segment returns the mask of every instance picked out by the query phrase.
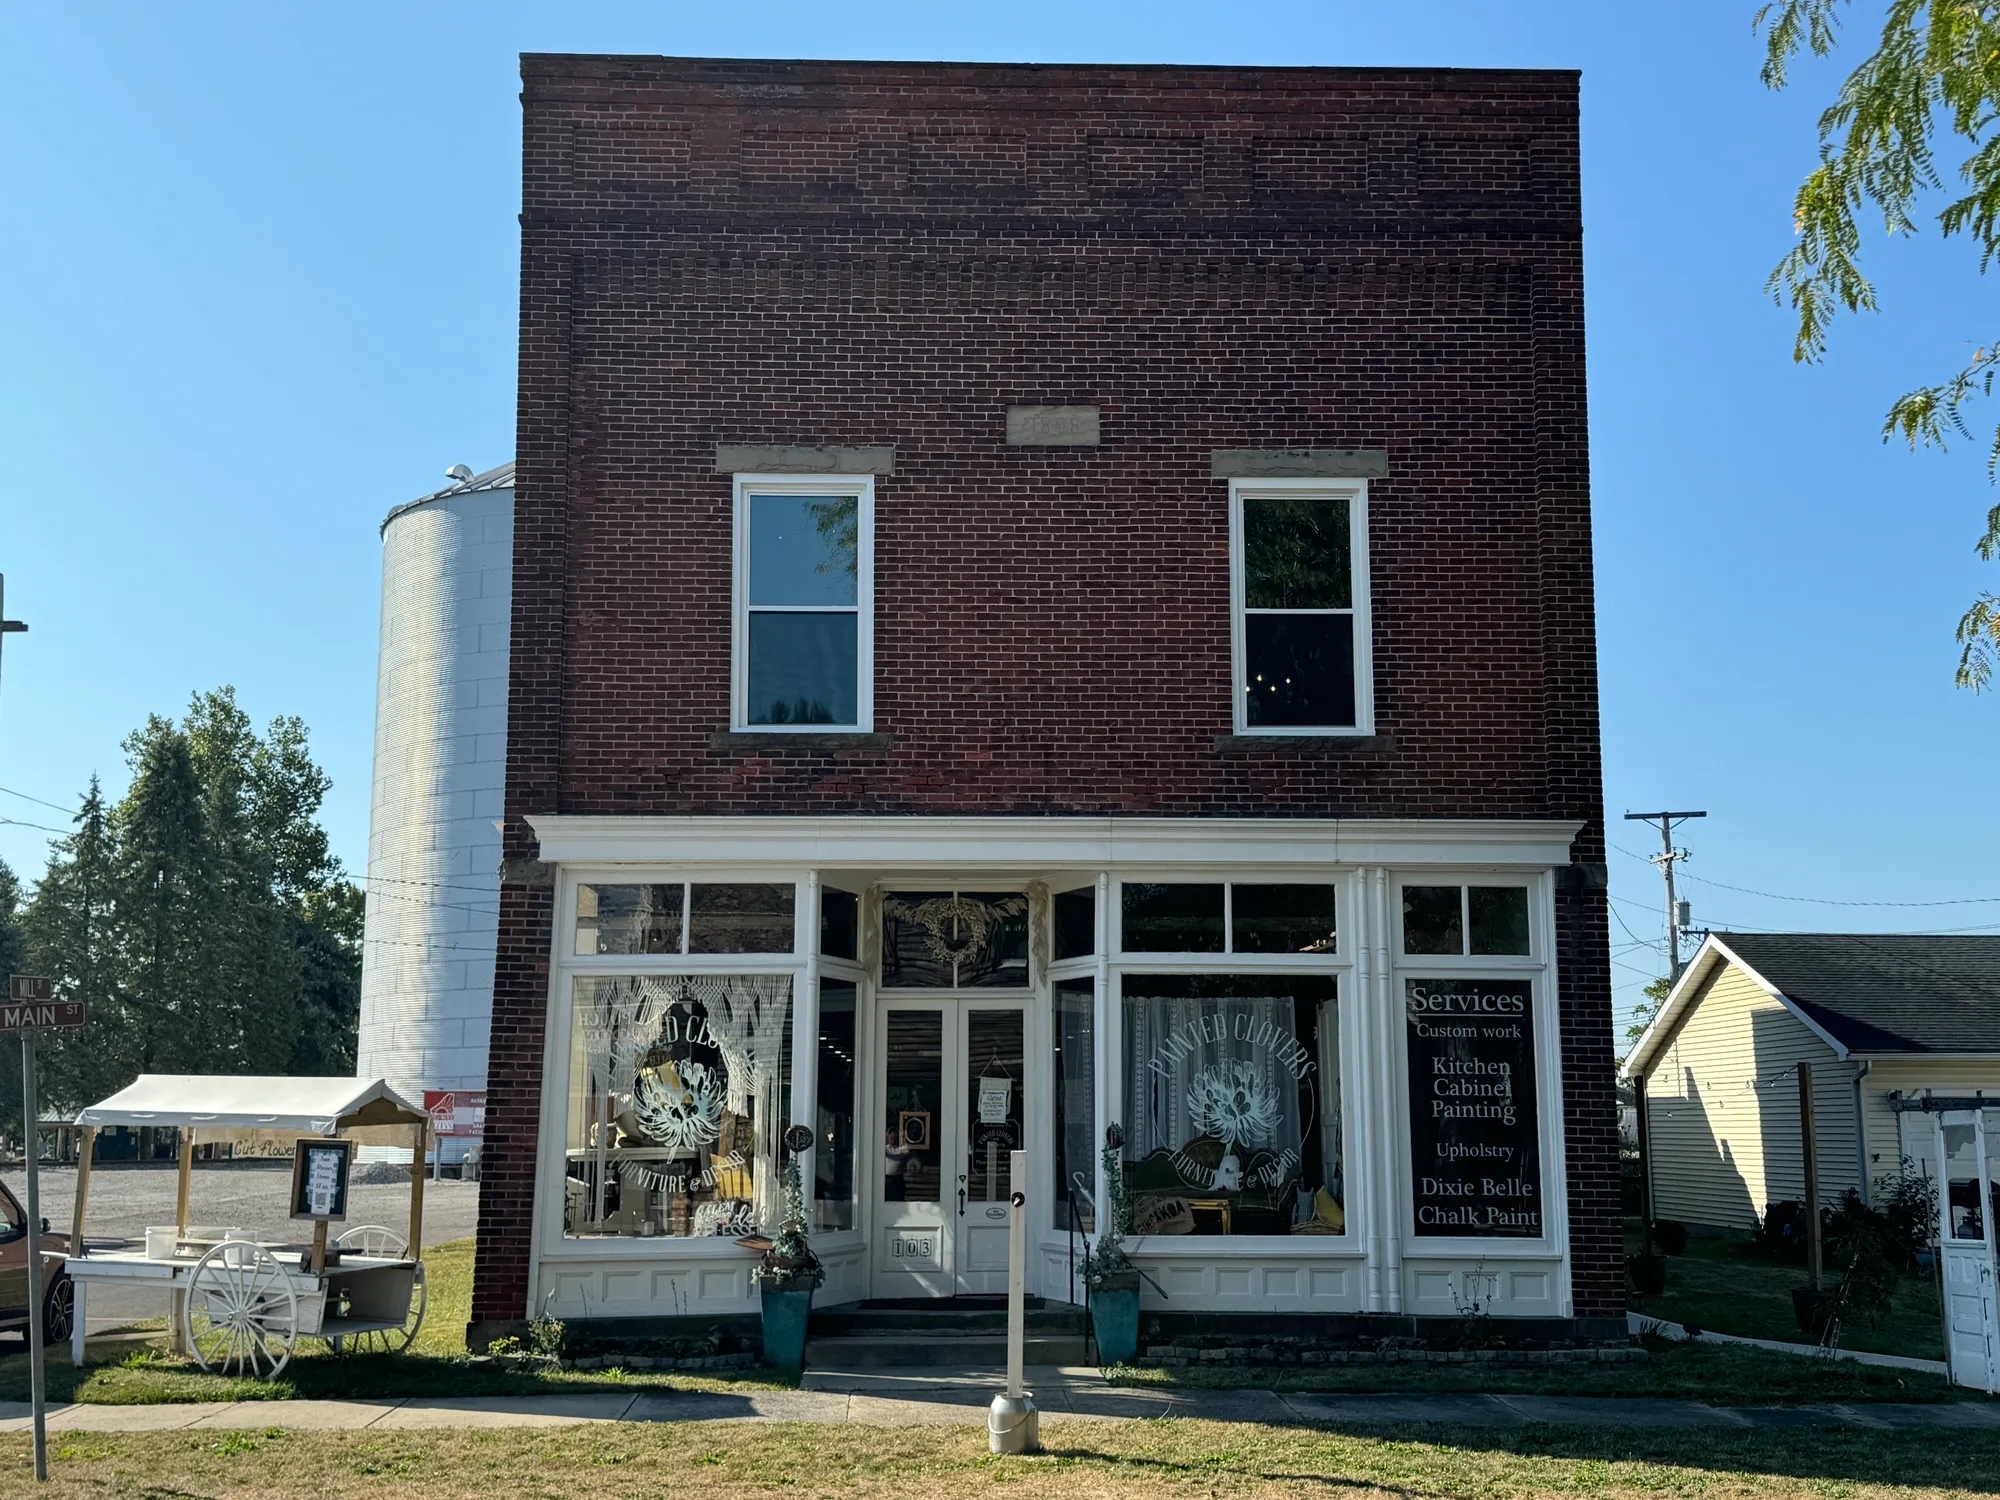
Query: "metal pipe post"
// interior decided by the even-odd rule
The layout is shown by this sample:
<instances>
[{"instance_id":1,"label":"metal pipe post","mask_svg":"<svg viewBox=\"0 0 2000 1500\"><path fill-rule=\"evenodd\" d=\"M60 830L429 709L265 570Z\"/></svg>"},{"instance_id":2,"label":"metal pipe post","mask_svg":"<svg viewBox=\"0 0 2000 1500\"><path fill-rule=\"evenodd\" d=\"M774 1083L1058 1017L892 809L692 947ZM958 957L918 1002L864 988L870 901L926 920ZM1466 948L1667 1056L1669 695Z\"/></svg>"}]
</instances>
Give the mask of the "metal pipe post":
<instances>
[{"instance_id":1,"label":"metal pipe post","mask_svg":"<svg viewBox=\"0 0 2000 1500\"><path fill-rule=\"evenodd\" d=\"M992 1401L989 1411L989 1450L995 1454L1019 1454L1039 1451L1038 1413L1029 1394L1023 1389L1025 1354L1025 1285L1027 1225L1026 1192L1028 1181L1028 1152L1018 1150L1010 1152L1010 1212L1007 1349L1007 1389Z\"/></svg>"},{"instance_id":2,"label":"metal pipe post","mask_svg":"<svg viewBox=\"0 0 2000 1500\"><path fill-rule=\"evenodd\" d=\"M27 1315L33 1437L33 1461L36 1481L47 1482L46 1407L43 1337L43 1278L38 1171L39 1150L36 1039L33 1031L22 1032L23 1104L26 1166L26 1212L28 1220L28 1302Z\"/></svg>"}]
</instances>

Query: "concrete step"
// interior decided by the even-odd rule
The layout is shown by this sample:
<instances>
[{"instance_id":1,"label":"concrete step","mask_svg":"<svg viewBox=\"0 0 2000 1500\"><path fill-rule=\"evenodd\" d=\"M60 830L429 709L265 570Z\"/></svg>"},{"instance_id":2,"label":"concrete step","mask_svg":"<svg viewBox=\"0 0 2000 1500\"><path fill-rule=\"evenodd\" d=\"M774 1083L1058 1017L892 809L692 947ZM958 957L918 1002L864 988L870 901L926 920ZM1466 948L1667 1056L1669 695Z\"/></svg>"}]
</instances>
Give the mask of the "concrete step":
<instances>
[{"instance_id":1,"label":"concrete step","mask_svg":"<svg viewBox=\"0 0 2000 1500\"><path fill-rule=\"evenodd\" d=\"M969 1369L1004 1369L1008 1358L1005 1335L907 1333L892 1337L811 1337L805 1350L806 1368L818 1372L914 1367L932 1368L953 1366ZM1081 1334L1038 1334L1025 1338L1026 1364L1074 1366L1085 1363L1085 1342Z\"/></svg>"},{"instance_id":2,"label":"concrete step","mask_svg":"<svg viewBox=\"0 0 2000 1500\"><path fill-rule=\"evenodd\" d=\"M850 1307L814 1308L810 1316L813 1335L832 1337L886 1336L899 1333L943 1335L951 1333L983 1333L1004 1335L1008 1320L1004 1309L967 1309L946 1304L925 1308L887 1308ZM1080 1308L1061 1307L1027 1310L1024 1323L1029 1333L1070 1333L1082 1328L1083 1314Z\"/></svg>"}]
</instances>

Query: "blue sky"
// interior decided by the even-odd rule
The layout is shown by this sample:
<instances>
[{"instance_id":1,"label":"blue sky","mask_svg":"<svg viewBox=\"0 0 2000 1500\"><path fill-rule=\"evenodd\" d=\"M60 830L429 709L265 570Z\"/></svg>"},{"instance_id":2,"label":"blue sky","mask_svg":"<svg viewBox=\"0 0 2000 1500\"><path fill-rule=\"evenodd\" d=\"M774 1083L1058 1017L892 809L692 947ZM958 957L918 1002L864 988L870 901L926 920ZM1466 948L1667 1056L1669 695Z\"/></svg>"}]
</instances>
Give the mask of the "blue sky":
<instances>
[{"instance_id":1,"label":"blue sky","mask_svg":"<svg viewBox=\"0 0 2000 1500\"><path fill-rule=\"evenodd\" d=\"M1786 317L1760 291L1789 238L1789 194L1813 157L1812 120L1838 74L1809 65L1783 97L1757 83L1751 0L1648 8L1591 3L1298 4L886 5L842 5L13 6L0 29L0 556L9 607L33 632L8 638L0 715L0 787L66 805L94 769L122 787L121 738L150 711L178 711L193 690L233 682L252 715L302 714L336 783L327 810L337 850L358 870L365 852L382 515L462 461L481 469L512 455L520 51L1253 64L1544 66L1582 69L1591 392L1607 797L1613 840L1614 944L1622 1006L1659 964L1659 886L1646 829L1616 821L1626 808L1704 807L1686 834L1697 920L1772 929L2000 929L2000 904L1842 906L1741 894L1728 886L1828 902L1963 902L2000 893L1985 865L2000 820L1987 792L2000 700L1953 689L1951 627L1975 591L2000 581L1971 551L1990 494L1980 444L1918 458L1878 441L1880 413L1905 386L1948 373L1989 332L1973 308L1991 295L1964 246L1868 241L1886 315L1843 323L1823 368L1794 366ZM0 794L0 855L32 877L58 811ZM1880 6L1861 0L1857 43Z\"/></svg>"}]
</instances>

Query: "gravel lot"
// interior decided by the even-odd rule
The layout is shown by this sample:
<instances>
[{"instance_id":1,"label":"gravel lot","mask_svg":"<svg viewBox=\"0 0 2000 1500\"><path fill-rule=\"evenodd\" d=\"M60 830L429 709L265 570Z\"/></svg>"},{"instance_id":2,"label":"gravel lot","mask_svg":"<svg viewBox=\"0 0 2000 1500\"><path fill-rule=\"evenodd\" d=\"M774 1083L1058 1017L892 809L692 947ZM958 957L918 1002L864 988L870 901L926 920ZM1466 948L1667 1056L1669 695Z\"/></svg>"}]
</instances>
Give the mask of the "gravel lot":
<instances>
[{"instance_id":1,"label":"gravel lot","mask_svg":"<svg viewBox=\"0 0 2000 1500\"><path fill-rule=\"evenodd\" d=\"M191 1179L191 1223L241 1227L253 1238L288 1241L309 1239L311 1226L292 1223L284 1216L292 1163L285 1161L195 1164ZM177 1176L173 1163L144 1164L100 1164L93 1169L86 1232L91 1245L142 1239L147 1226L173 1223ZM425 1184L423 1238L427 1246L475 1234L480 1186L449 1179ZM409 1203L408 1181L353 1184L347 1226L372 1223L407 1230ZM92 1293L87 1308L92 1333L138 1319L165 1316L157 1296L107 1289ZM73 1167L45 1166L40 1173L40 1209L54 1231L67 1233L71 1220L76 1175ZM19 1201L25 1202L25 1169L12 1165L0 1171L0 1178Z\"/></svg>"}]
</instances>

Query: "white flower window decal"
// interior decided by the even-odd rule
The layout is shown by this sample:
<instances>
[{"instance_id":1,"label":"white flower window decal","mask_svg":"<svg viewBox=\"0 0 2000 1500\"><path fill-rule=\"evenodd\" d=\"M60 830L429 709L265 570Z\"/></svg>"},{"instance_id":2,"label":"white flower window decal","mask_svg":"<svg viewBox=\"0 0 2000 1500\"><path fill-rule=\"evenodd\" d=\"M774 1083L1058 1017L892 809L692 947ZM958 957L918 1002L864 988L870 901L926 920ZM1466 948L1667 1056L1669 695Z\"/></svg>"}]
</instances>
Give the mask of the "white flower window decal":
<instances>
[{"instance_id":1,"label":"white flower window decal","mask_svg":"<svg viewBox=\"0 0 2000 1500\"><path fill-rule=\"evenodd\" d=\"M1188 1083L1187 1107L1190 1123L1199 1131L1223 1141L1227 1147L1268 1144L1272 1139L1281 1121L1282 1102L1276 1090L1261 1077L1259 1067L1249 1060L1212 1063L1198 1071Z\"/></svg>"},{"instance_id":2,"label":"white flower window decal","mask_svg":"<svg viewBox=\"0 0 2000 1500\"><path fill-rule=\"evenodd\" d=\"M634 1081L632 1112L644 1129L660 1145L676 1151L686 1151L719 1140L727 1080L719 1071L694 1060L675 1063L670 1061L639 1071Z\"/></svg>"}]
</instances>

